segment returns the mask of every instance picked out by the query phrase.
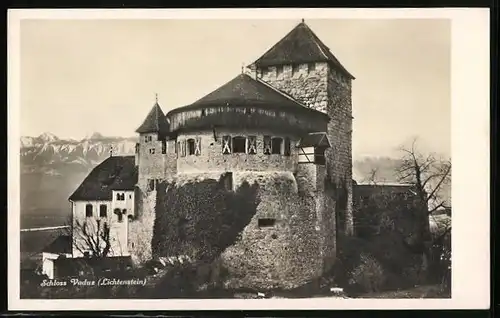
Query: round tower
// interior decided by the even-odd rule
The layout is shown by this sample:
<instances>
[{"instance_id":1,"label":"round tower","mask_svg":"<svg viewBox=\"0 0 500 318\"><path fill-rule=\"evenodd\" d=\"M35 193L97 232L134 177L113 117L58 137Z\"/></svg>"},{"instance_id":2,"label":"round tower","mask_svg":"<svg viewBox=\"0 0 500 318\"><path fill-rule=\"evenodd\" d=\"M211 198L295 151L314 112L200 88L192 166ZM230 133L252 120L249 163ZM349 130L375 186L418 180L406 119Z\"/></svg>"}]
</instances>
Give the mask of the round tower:
<instances>
[{"instance_id":1,"label":"round tower","mask_svg":"<svg viewBox=\"0 0 500 318\"><path fill-rule=\"evenodd\" d=\"M324 266L323 239L317 214L316 190L300 193L297 177L301 170L299 166L300 141L314 132L324 137L329 118L326 114L307 107L281 91L262 81L245 74L240 74L213 92L190 105L172 110L167 115L171 133L177 135L177 178L208 174L215 176L229 175L232 190L236 190L244 181L258 184L260 201L256 213L244 229L239 240L222 254L222 261L233 277L240 277L231 283L234 287L275 288L293 288L321 275ZM313 179L316 186L316 174L305 178Z\"/></svg>"}]
</instances>

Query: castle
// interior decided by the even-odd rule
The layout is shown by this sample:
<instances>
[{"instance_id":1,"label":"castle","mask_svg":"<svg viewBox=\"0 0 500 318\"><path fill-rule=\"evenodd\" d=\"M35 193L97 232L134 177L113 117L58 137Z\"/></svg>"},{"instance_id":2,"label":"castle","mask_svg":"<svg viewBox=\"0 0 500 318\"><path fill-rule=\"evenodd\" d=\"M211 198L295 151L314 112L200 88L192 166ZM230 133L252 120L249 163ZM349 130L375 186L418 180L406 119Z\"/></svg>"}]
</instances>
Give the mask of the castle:
<instances>
[{"instance_id":1,"label":"castle","mask_svg":"<svg viewBox=\"0 0 500 318\"><path fill-rule=\"evenodd\" d=\"M135 156L110 156L94 169L70 197L74 221L102 220L108 225L110 241L109 256L129 255L140 262L151 258L151 240L156 210L156 192L158 181L183 179L195 179L201 176L229 176L230 186L234 191L242 181L259 182L263 198L252 221L245 227L240 241L222 255L229 267L235 258L245 264L233 265L235 271L250 266L258 269L249 280L249 284L257 286L264 281L275 280L277 285L284 276L292 285L320 275L331 268L335 260L337 235L352 235L352 118L351 83L354 78L303 21L244 71L211 93L189 105L173 109L165 115L157 101L137 131L140 138L136 146ZM93 251L85 248L85 233L73 227L73 257L91 255ZM308 197L308 201L298 210L287 209L286 204L295 198ZM285 190L276 185L275 179L286 180L290 186ZM278 254L279 262L271 261Z\"/></svg>"}]
</instances>

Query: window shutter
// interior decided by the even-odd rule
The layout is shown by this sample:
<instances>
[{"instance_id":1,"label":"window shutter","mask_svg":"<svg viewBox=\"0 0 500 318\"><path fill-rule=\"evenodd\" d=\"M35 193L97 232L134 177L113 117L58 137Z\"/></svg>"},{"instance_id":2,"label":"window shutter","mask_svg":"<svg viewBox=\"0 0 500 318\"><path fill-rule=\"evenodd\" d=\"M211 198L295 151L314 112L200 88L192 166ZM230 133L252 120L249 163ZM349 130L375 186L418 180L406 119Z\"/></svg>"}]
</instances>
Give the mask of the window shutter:
<instances>
[{"instance_id":1,"label":"window shutter","mask_svg":"<svg viewBox=\"0 0 500 318\"><path fill-rule=\"evenodd\" d=\"M231 137L226 135L227 136L223 136L222 149L222 153L225 154L230 154L231 152Z\"/></svg>"},{"instance_id":2,"label":"window shutter","mask_svg":"<svg viewBox=\"0 0 500 318\"><path fill-rule=\"evenodd\" d=\"M263 152L264 154L269 155L271 154L271 137L269 136L264 136L264 143L263 148L264 146Z\"/></svg>"},{"instance_id":3,"label":"window shutter","mask_svg":"<svg viewBox=\"0 0 500 318\"><path fill-rule=\"evenodd\" d=\"M186 155L186 140L182 140L180 145L181 147L181 157L185 157Z\"/></svg>"},{"instance_id":4,"label":"window shutter","mask_svg":"<svg viewBox=\"0 0 500 318\"><path fill-rule=\"evenodd\" d=\"M196 137L195 142L195 155L201 155L201 137Z\"/></svg>"},{"instance_id":5,"label":"window shutter","mask_svg":"<svg viewBox=\"0 0 500 318\"><path fill-rule=\"evenodd\" d=\"M256 136L248 136L247 141L247 153L250 154L255 154L257 153L256 140Z\"/></svg>"}]
</instances>

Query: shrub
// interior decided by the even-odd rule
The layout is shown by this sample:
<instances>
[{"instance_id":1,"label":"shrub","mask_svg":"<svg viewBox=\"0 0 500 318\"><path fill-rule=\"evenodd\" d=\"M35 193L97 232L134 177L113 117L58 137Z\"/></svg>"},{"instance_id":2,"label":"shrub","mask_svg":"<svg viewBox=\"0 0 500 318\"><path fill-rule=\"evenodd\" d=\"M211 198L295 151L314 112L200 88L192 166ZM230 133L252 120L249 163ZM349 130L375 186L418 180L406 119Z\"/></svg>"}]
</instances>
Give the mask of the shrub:
<instances>
[{"instance_id":1,"label":"shrub","mask_svg":"<svg viewBox=\"0 0 500 318\"><path fill-rule=\"evenodd\" d=\"M255 183L251 186L245 182L234 192L225 188L225 182L222 177L219 181L211 179L195 182L191 182L178 186L174 183L161 183L158 188L157 209L152 242L152 252L155 257L168 256L189 255L192 259L212 263L226 248L234 243L241 232L255 214L258 203L257 191L259 186Z\"/></svg>"},{"instance_id":2,"label":"shrub","mask_svg":"<svg viewBox=\"0 0 500 318\"><path fill-rule=\"evenodd\" d=\"M356 289L365 292L376 292L380 291L384 283L385 279L384 272L379 262L373 257L369 255L365 254L361 254L360 259L360 264L351 271L349 283L355 286Z\"/></svg>"}]
</instances>

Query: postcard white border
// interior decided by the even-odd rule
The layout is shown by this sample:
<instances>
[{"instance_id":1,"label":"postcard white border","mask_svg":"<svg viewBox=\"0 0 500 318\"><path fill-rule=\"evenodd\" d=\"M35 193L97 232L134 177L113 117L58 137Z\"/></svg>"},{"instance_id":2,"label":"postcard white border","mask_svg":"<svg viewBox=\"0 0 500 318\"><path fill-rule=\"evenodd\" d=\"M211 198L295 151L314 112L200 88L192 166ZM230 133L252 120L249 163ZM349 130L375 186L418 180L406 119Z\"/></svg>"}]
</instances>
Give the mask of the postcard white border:
<instances>
[{"instance_id":1,"label":"postcard white border","mask_svg":"<svg viewBox=\"0 0 500 318\"><path fill-rule=\"evenodd\" d=\"M490 288L489 179L489 144L489 98L490 94L489 69L489 10L472 8L433 9L199 9L179 10L157 9L112 9L108 10L80 9L61 10L43 9L17 9L8 11L8 221L8 310L236 310L255 310L278 309L295 310L320 309L485 309L490 307ZM292 19L297 21L302 18L316 19L450 19L452 23L452 144L453 179L452 193L453 203L453 269L452 298L443 300L437 299L336 299L329 298L240 300L236 299L187 300L23 300L19 298L20 255L19 230L19 158L20 136L19 132L20 60L20 20L25 19Z\"/></svg>"}]
</instances>

